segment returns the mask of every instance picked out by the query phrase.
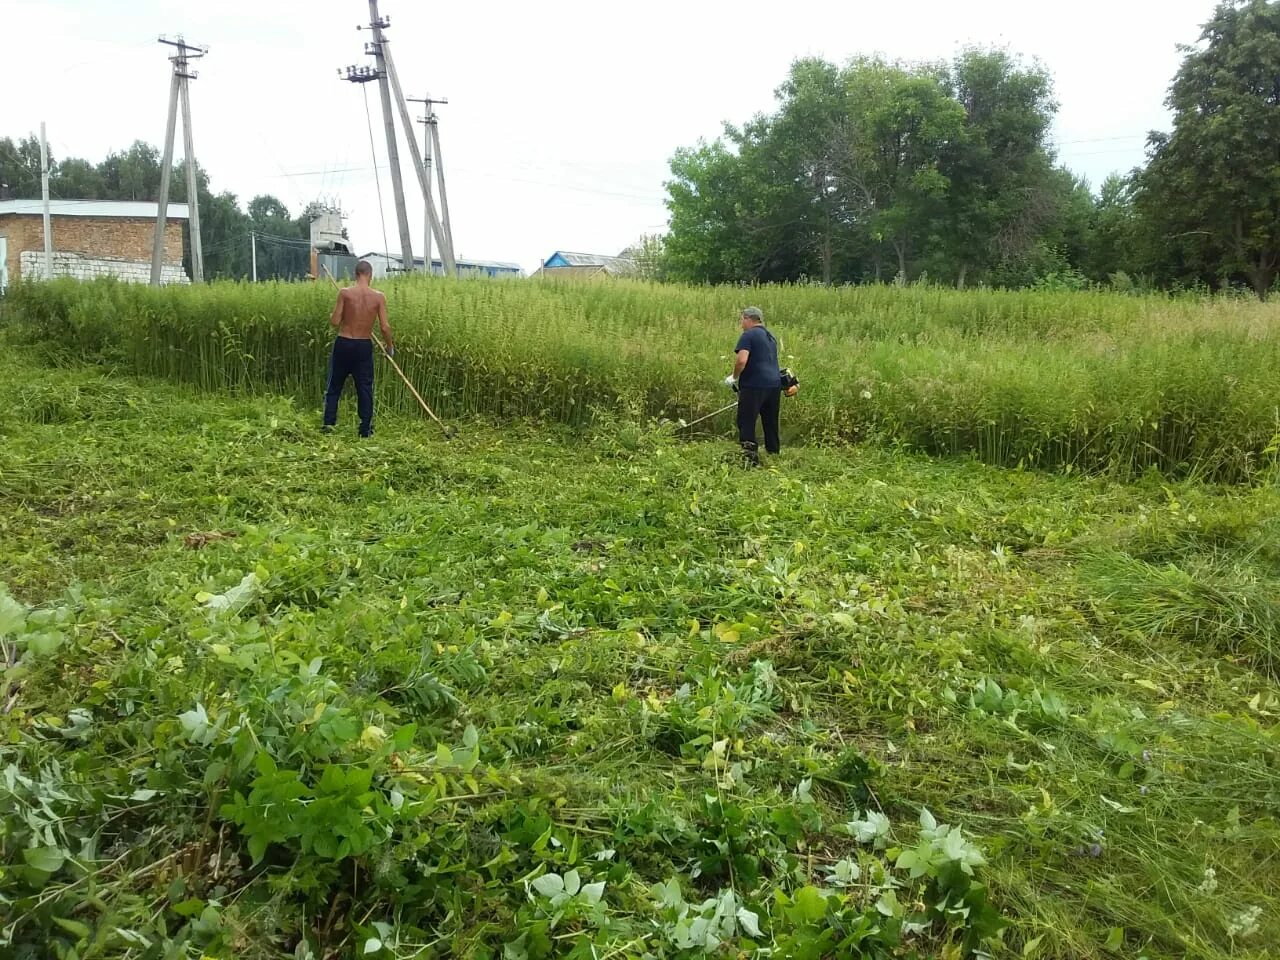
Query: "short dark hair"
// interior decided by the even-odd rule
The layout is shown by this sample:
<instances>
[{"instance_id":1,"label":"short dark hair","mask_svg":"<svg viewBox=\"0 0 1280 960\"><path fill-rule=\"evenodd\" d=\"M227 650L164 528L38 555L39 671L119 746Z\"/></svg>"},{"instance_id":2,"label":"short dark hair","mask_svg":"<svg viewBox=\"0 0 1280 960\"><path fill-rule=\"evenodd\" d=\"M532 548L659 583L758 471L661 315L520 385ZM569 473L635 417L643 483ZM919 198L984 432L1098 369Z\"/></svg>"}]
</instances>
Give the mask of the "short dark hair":
<instances>
[{"instance_id":1,"label":"short dark hair","mask_svg":"<svg viewBox=\"0 0 1280 960\"><path fill-rule=\"evenodd\" d=\"M361 259L357 264L355 270L355 275L358 277L362 275L372 277L373 269L371 264L366 260Z\"/></svg>"}]
</instances>

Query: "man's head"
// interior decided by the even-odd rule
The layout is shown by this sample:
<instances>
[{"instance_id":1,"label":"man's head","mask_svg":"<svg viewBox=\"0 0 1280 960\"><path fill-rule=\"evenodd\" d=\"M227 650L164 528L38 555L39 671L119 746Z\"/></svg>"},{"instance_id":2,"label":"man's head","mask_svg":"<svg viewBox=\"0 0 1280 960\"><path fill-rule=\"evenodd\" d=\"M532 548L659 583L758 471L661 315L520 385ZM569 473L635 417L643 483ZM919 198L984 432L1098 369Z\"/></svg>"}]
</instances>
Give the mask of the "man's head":
<instances>
[{"instance_id":1,"label":"man's head","mask_svg":"<svg viewBox=\"0 0 1280 960\"><path fill-rule=\"evenodd\" d=\"M355 277L358 282L362 280L366 283L370 282L372 277L372 265L366 260L361 259L357 264L355 270Z\"/></svg>"},{"instance_id":2,"label":"man's head","mask_svg":"<svg viewBox=\"0 0 1280 960\"><path fill-rule=\"evenodd\" d=\"M751 327L763 324L763 314L759 307L747 307L741 312L740 323L743 330L747 329Z\"/></svg>"}]
</instances>

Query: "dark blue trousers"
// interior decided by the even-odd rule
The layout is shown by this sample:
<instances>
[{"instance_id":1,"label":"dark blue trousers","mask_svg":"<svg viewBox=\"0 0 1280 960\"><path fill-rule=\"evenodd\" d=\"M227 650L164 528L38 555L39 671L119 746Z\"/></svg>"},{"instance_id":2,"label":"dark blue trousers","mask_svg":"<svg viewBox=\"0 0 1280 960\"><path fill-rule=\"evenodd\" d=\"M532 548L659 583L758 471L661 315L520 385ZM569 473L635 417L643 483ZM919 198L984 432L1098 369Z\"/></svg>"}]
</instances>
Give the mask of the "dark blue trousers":
<instances>
[{"instance_id":1,"label":"dark blue trousers","mask_svg":"<svg viewBox=\"0 0 1280 960\"><path fill-rule=\"evenodd\" d=\"M339 336L335 339L330 360L328 378L325 394L324 426L330 428L336 425L339 401L348 375L354 379L357 394L360 436L367 437L372 433L374 372L373 343L367 339L355 339Z\"/></svg>"},{"instance_id":2,"label":"dark blue trousers","mask_svg":"<svg viewBox=\"0 0 1280 960\"><path fill-rule=\"evenodd\" d=\"M756 418L762 421L766 452L773 454L779 453L780 447L779 424L781 388L758 389L741 387L738 392L737 423L740 442L756 444Z\"/></svg>"}]
</instances>

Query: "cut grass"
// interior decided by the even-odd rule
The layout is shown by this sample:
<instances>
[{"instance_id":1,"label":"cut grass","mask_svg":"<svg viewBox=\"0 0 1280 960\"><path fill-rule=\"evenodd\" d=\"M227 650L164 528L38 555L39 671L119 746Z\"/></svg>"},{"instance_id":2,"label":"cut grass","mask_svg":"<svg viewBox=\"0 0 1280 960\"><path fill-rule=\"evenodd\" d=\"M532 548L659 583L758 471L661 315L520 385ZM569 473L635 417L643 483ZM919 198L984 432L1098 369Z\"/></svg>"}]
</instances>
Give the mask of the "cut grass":
<instances>
[{"instance_id":1,"label":"cut grass","mask_svg":"<svg viewBox=\"0 0 1280 960\"><path fill-rule=\"evenodd\" d=\"M1146 639L1204 645L1207 649L1246 658L1258 669L1275 676L1280 660L1280 581L1266 577L1245 561L1203 556L1181 566L1174 563L1158 565L1114 553L1088 565L1086 575L1090 593L1116 625Z\"/></svg>"},{"instance_id":2,"label":"cut grass","mask_svg":"<svg viewBox=\"0 0 1280 960\"><path fill-rule=\"evenodd\" d=\"M733 885L777 936L790 929L774 892L794 893L852 856L870 878L879 859L837 827L870 809L889 816L895 842L911 846L921 807L962 828L987 854L979 875L1010 926L992 951L1038 957L1263 958L1280 934L1280 756L1275 739L1280 690L1261 660L1270 562L1247 519L1277 515L1277 490L1054 477L863 449L786 448L774 468L750 474L732 465L730 444L678 443L670 432L614 423L585 434L472 424L447 445L422 421L380 416L373 441L317 433L317 415L275 398L232 400L75 369L40 372L35 402L24 405L31 368L0 364L0 564L12 595L35 609L38 640L4 684L17 698L0 720L0 766L32 779L70 860L37 886L22 853L42 806L0 803L1 889L15 956L44 956L52 943L102 957L142 956L138 935L175 955L256 957L358 955L372 936L402 944L386 956L501 955L506 942L535 956L545 935L554 955L675 956L647 887L678 873L691 902ZM285 835L254 865L247 804L260 748L281 771L364 770L380 739L415 724L395 761L447 780L447 791L384 845L333 863ZM604 924L578 914L542 929L524 880L573 868L606 884ZM205 610L253 573L257 592L226 620ZM960 940L938 926L913 942L927 956ZM1165 564L1214 573L1214 582L1165 581ZM322 835L363 836L333 810ZM481 763L465 778L468 726L475 728ZM1258 906L1257 930L1244 934L1240 914Z\"/></svg>"}]
</instances>

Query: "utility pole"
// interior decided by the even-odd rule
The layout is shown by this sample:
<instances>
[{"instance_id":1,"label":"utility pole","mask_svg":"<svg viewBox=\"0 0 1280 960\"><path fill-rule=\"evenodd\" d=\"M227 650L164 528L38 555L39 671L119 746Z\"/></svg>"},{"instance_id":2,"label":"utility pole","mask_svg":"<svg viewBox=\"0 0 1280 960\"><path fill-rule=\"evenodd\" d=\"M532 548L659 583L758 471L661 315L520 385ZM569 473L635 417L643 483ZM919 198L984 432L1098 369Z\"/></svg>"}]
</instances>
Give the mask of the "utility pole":
<instances>
[{"instance_id":1,"label":"utility pole","mask_svg":"<svg viewBox=\"0 0 1280 960\"><path fill-rule=\"evenodd\" d=\"M188 86L188 81L197 78L198 74L190 69L189 60L202 58L209 48L187 45L180 35L176 41L160 37L159 43L176 48L176 52L170 58L172 72L155 232L153 246L150 283L155 286L160 284L165 250L165 236L177 110L180 101L182 107L184 134L184 164L186 168L187 198L190 213L189 226L191 241L193 282L203 282L203 261L198 208L198 176L193 144Z\"/></svg>"},{"instance_id":2,"label":"utility pole","mask_svg":"<svg viewBox=\"0 0 1280 960\"><path fill-rule=\"evenodd\" d=\"M43 242L45 273L45 280L53 280L50 204L49 168L45 121L41 121L40 131L43 228Z\"/></svg>"},{"instance_id":3,"label":"utility pole","mask_svg":"<svg viewBox=\"0 0 1280 960\"><path fill-rule=\"evenodd\" d=\"M452 256L453 254L453 240L448 205L442 154L438 129L438 125L434 120L429 126L433 143L443 225L443 231Z\"/></svg>"},{"instance_id":4,"label":"utility pole","mask_svg":"<svg viewBox=\"0 0 1280 960\"><path fill-rule=\"evenodd\" d=\"M420 102L424 104L425 116L419 119L424 126L423 161L428 183L430 183L432 166L432 142L430 134L430 125L432 117L430 94L425 99L407 98L411 102ZM431 221L424 204L424 232L426 247L425 261L428 274L433 274L432 253L431 255L432 234Z\"/></svg>"},{"instance_id":5,"label":"utility pole","mask_svg":"<svg viewBox=\"0 0 1280 960\"><path fill-rule=\"evenodd\" d=\"M167 219L167 210L177 110L179 80L175 63L171 79L165 138L161 165L156 228L154 233L150 283L153 287L160 285L165 247L165 238Z\"/></svg>"},{"instance_id":6,"label":"utility pole","mask_svg":"<svg viewBox=\"0 0 1280 960\"><path fill-rule=\"evenodd\" d=\"M388 149L405 270L412 270L413 264L395 130L392 97L404 128L415 172L422 190L429 228L438 242L446 274L457 272L451 243L436 213L428 176L413 132L413 128L390 49L384 33L390 21L379 16L376 0L369 0L371 21L369 27L374 32L374 42L365 46L365 53L375 57L377 68L347 66L345 80L361 83L377 80L379 84ZM429 240L425 263L430 266ZM343 78L343 71L339 69L339 77Z\"/></svg>"},{"instance_id":7,"label":"utility pole","mask_svg":"<svg viewBox=\"0 0 1280 960\"><path fill-rule=\"evenodd\" d=\"M391 97L386 60L384 29L390 25L389 19L383 20L379 14L377 0L369 0L370 25L374 38L371 51L367 46L366 51L375 57L379 90L388 149L388 157L402 251L402 267L407 274L413 267L411 244L391 101Z\"/></svg>"},{"instance_id":8,"label":"utility pole","mask_svg":"<svg viewBox=\"0 0 1280 960\"><path fill-rule=\"evenodd\" d=\"M256 283L258 279L257 268L256 245L256 232L251 232L251 251L252 273L252 280Z\"/></svg>"},{"instance_id":9,"label":"utility pole","mask_svg":"<svg viewBox=\"0 0 1280 960\"><path fill-rule=\"evenodd\" d=\"M431 219L424 204L424 228L426 247L425 261L429 275L434 275L433 262L431 251L432 232ZM432 156L430 129L425 118L424 122L424 143L423 154L424 168L427 174L428 184L431 178ZM428 116L430 115L430 106L426 105Z\"/></svg>"},{"instance_id":10,"label":"utility pole","mask_svg":"<svg viewBox=\"0 0 1280 960\"><path fill-rule=\"evenodd\" d=\"M383 46L383 58L385 69L395 96L395 101L406 132L410 152L423 194L427 215L438 238L446 274L452 274L456 272L451 245L442 230L439 219L436 214L434 203L422 159L412 132L412 123L400 84L394 61L389 46Z\"/></svg>"},{"instance_id":11,"label":"utility pole","mask_svg":"<svg viewBox=\"0 0 1280 960\"><path fill-rule=\"evenodd\" d=\"M184 164L186 172L187 194L189 209L189 227L192 249L192 262L193 282L198 283L203 282L204 274L202 248L198 201L198 169L194 151L188 80L191 75L185 73L181 76L180 101L183 121L184 139Z\"/></svg>"},{"instance_id":12,"label":"utility pole","mask_svg":"<svg viewBox=\"0 0 1280 960\"><path fill-rule=\"evenodd\" d=\"M423 165L429 190L432 177L433 155L433 140L438 144L437 119L433 107L437 104L448 104L448 99L432 99L428 93L424 98L406 97L407 102L423 104L425 115L417 121L424 125ZM448 219L447 202L443 192L443 181L441 178L441 195L442 231L449 246L452 251L452 237ZM430 264L431 224L430 210L426 215L427 264Z\"/></svg>"}]
</instances>

